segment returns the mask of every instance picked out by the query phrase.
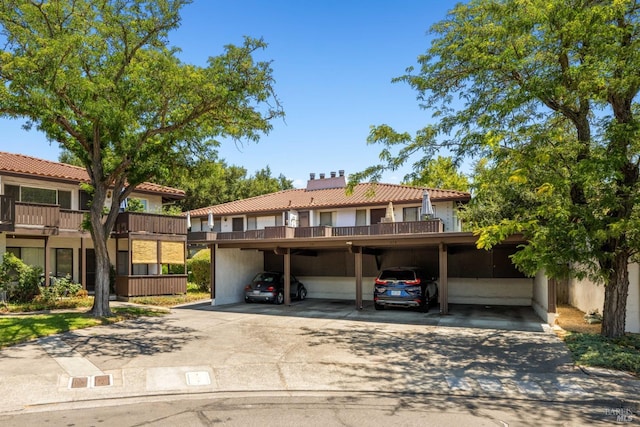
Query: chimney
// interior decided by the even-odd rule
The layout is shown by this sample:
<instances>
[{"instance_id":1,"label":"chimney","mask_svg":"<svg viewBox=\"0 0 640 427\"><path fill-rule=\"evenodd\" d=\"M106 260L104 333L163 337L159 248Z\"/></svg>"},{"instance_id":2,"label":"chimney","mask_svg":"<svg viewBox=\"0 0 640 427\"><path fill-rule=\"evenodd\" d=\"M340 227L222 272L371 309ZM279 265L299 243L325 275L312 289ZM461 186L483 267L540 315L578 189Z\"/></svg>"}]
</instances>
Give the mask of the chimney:
<instances>
[{"instance_id":1,"label":"chimney","mask_svg":"<svg viewBox=\"0 0 640 427\"><path fill-rule=\"evenodd\" d=\"M331 178L335 178L336 176L336 172L334 171L333 170L330 174Z\"/></svg>"},{"instance_id":2,"label":"chimney","mask_svg":"<svg viewBox=\"0 0 640 427\"><path fill-rule=\"evenodd\" d=\"M310 173L310 180L314 180L315 178L315 173Z\"/></svg>"},{"instance_id":3,"label":"chimney","mask_svg":"<svg viewBox=\"0 0 640 427\"><path fill-rule=\"evenodd\" d=\"M339 176L342 177L344 176L344 170L339 170L338 173L339 171Z\"/></svg>"},{"instance_id":4,"label":"chimney","mask_svg":"<svg viewBox=\"0 0 640 427\"><path fill-rule=\"evenodd\" d=\"M319 179L325 179L325 173L320 173L319 177L321 178Z\"/></svg>"}]
</instances>

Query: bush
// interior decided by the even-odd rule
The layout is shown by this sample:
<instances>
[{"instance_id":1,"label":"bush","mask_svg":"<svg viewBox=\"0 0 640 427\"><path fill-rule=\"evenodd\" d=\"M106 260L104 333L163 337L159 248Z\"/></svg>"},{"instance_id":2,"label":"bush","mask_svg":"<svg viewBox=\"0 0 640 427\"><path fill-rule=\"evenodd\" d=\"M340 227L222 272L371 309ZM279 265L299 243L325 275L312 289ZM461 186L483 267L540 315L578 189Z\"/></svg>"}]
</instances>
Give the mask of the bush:
<instances>
[{"instance_id":1,"label":"bush","mask_svg":"<svg viewBox=\"0 0 640 427\"><path fill-rule=\"evenodd\" d=\"M201 291L206 292L210 291L211 282L210 279L210 249L202 249L196 253L193 257L187 260L187 266L189 273L188 281L191 282L196 283Z\"/></svg>"},{"instance_id":2,"label":"bush","mask_svg":"<svg viewBox=\"0 0 640 427\"><path fill-rule=\"evenodd\" d=\"M6 292L8 301L22 303L32 301L40 292L39 288L42 272L41 268L28 265L11 253L6 252L3 257L2 263L0 266L0 289Z\"/></svg>"},{"instance_id":3,"label":"bush","mask_svg":"<svg viewBox=\"0 0 640 427\"><path fill-rule=\"evenodd\" d=\"M76 296L82 287L79 283L74 283L68 275L66 277L60 278L55 278L50 286L40 286L40 293L45 301L53 301L65 297L69 297Z\"/></svg>"}]
</instances>

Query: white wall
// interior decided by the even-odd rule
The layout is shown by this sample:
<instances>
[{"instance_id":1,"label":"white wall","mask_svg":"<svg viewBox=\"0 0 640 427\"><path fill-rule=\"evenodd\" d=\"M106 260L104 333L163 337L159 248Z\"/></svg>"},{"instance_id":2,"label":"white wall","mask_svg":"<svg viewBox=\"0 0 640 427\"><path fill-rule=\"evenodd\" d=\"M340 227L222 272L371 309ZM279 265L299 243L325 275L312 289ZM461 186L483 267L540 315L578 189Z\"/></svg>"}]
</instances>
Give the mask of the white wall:
<instances>
[{"instance_id":1,"label":"white wall","mask_svg":"<svg viewBox=\"0 0 640 427\"><path fill-rule=\"evenodd\" d=\"M297 279L304 284L308 292L308 298L331 299L351 299L355 300L356 292L355 277L309 276L297 276ZM373 301L373 288L375 277L363 277L362 282L363 300Z\"/></svg>"},{"instance_id":2,"label":"white wall","mask_svg":"<svg viewBox=\"0 0 640 427\"><path fill-rule=\"evenodd\" d=\"M459 304L503 305L531 306L533 295L533 279L523 278L510 278L506 279L486 278L448 278L448 299L450 303Z\"/></svg>"},{"instance_id":3,"label":"white wall","mask_svg":"<svg viewBox=\"0 0 640 427\"><path fill-rule=\"evenodd\" d=\"M595 283L588 279L578 280L573 278L569 283L569 304L577 308L586 313L596 309L602 314L604 307L605 289L603 285ZM640 269L639 264L635 263L629 265L629 290L627 300L627 307L625 325L626 332L636 333L640 333Z\"/></svg>"},{"instance_id":4,"label":"white wall","mask_svg":"<svg viewBox=\"0 0 640 427\"><path fill-rule=\"evenodd\" d=\"M244 288L252 279L257 273L263 270L264 262L263 252L255 250L223 249L217 248L215 255L215 268L216 298L212 301L212 305L232 304L244 301Z\"/></svg>"},{"instance_id":5,"label":"white wall","mask_svg":"<svg viewBox=\"0 0 640 427\"><path fill-rule=\"evenodd\" d=\"M556 313L549 313L548 286L548 279L544 271L539 271L533 280L533 295L532 306L537 315L551 325L555 325Z\"/></svg>"}]
</instances>

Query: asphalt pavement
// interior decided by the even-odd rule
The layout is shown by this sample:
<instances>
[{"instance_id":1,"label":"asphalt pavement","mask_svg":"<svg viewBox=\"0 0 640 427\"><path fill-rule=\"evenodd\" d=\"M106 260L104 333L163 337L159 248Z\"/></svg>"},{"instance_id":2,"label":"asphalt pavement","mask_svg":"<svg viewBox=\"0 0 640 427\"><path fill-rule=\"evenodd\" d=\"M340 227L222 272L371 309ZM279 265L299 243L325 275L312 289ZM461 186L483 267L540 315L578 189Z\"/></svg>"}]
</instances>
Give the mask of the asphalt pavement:
<instances>
[{"instance_id":1,"label":"asphalt pavement","mask_svg":"<svg viewBox=\"0 0 640 427\"><path fill-rule=\"evenodd\" d=\"M84 329L45 338L0 350L0 425L3 416L49 410L56 407L70 408L112 405L123 400L178 395L227 395L237 393L276 393L281 396L309 393L393 393L400 395L449 396L563 403L578 405L582 402L599 402L616 422L619 412L634 417L640 405L640 383L630 375L575 366L565 345L528 307L453 306L450 315L400 310L377 311L367 305L361 312L345 301L308 300L287 306L264 304L239 304L216 307L203 303L174 308L166 316L140 318L115 324Z\"/></svg>"}]
</instances>

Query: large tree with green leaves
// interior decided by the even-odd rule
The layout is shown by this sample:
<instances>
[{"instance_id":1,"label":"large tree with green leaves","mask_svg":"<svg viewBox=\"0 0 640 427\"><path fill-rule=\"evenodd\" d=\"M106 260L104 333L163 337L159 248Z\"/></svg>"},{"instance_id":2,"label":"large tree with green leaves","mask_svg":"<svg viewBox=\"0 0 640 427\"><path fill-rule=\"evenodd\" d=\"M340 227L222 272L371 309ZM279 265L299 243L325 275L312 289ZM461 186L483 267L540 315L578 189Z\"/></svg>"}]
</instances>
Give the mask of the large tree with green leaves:
<instances>
[{"instance_id":1,"label":"large tree with green leaves","mask_svg":"<svg viewBox=\"0 0 640 427\"><path fill-rule=\"evenodd\" d=\"M23 118L82 161L90 177L93 195L90 212L91 232L96 252L96 291L93 316L109 315L109 261L107 241L115 223L120 203L141 183L151 178L166 176L179 161L195 152L205 152L211 148L213 139L221 137L256 140L271 129L270 120L283 114L274 93L270 63L254 61L254 53L266 46L262 40L246 39L242 46L227 45L223 54L210 58L206 67L186 64L179 60L176 49L169 46L168 34L180 24L180 10L190 0L1 0L0 5L0 29L3 44L0 53L0 116ZM108 189L115 194L105 217L103 211Z\"/></svg>"},{"instance_id":2,"label":"large tree with green leaves","mask_svg":"<svg viewBox=\"0 0 640 427\"><path fill-rule=\"evenodd\" d=\"M412 135L397 132L385 125L372 128L370 142L384 144L382 168L394 168L418 154L431 158L444 146L460 156L477 155L488 158L487 167L495 173L484 176L485 183L497 183L507 192L503 195L508 202L515 202L509 211L497 212L499 222L478 228L480 246L490 247L513 233L522 233L530 242L513 259L528 274L543 268L549 276L588 275L606 285L602 334L611 338L624 334L629 281L628 264L634 260L640 246L640 222L638 217L640 142L639 108L637 102L640 85L640 6L636 0L603 1L589 0L472 0L454 8L445 19L431 28L434 38L428 51L418 59L420 67L397 79L416 88L423 107L432 111L435 123Z\"/></svg>"},{"instance_id":3,"label":"large tree with green leaves","mask_svg":"<svg viewBox=\"0 0 640 427\"><path fill-rule=\"evenodd\" d=\"M466 175L460 172L457 166L451 157L436 156L436 158L426 159L414 167L414 172L405 178L405 182L409 185L463 191L469 191L469 181Z\"/></svg>"}]
</instances>

